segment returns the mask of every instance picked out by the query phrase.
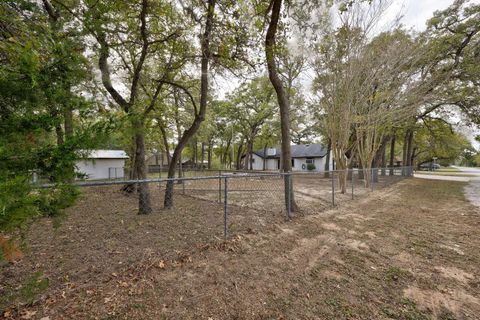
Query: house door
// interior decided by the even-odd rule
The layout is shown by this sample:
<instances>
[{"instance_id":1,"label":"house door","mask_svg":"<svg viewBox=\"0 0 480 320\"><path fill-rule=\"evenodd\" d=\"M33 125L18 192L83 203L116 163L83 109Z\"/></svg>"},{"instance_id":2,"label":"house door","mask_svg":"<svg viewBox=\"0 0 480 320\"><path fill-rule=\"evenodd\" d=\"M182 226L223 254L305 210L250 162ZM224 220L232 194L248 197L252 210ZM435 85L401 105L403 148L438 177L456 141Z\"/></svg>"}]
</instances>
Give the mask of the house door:
<instances>
[{"instance_id":1,"label":"house door","mask_svg":"<svg viewBox=\"0 0 480 320\"><path fill-rule=\"evenodd\" d=\"M280 169L280 159L277 159L277 169Z\"/></svg>"}]
</instances>

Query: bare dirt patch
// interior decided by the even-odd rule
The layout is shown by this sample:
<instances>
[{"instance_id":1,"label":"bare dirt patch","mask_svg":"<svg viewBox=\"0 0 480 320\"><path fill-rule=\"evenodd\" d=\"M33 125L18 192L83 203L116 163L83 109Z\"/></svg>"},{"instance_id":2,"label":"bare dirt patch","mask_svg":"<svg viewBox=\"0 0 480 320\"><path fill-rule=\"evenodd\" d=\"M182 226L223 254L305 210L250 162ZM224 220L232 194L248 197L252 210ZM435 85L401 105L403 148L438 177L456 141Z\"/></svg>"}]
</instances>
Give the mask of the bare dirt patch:
<instances>
[{"instance_id":1,"label":"bare dirt patch","mask_svg":"<svg viewBox=\"0 0 480 320\"><path fill-rule=\"evenodd\" d=\"M30 249L22 261L14 265L1 265L0 288L3 298L3 311L6 318L97 319L477 319L480 312L480 251L480 212L466 201L462 193L464 183L410 179L385 190L378 190L356 201L344 202L337 208L314 215L301 216L285 223L283 213L251 209L239 206L232 209L231 225L233 238L226 242L222 241L222 204L177 195L177 207L171 211L161 210L161 196L155 203L155 214L143 217L135 215L135 201L111 190L88 190L55 232L48 220L40 220L29 233ZM30 286L39 290L28 302L17 294L26 288L29 280L35 272L39 273Z\"/></svg>"}]
</instances>

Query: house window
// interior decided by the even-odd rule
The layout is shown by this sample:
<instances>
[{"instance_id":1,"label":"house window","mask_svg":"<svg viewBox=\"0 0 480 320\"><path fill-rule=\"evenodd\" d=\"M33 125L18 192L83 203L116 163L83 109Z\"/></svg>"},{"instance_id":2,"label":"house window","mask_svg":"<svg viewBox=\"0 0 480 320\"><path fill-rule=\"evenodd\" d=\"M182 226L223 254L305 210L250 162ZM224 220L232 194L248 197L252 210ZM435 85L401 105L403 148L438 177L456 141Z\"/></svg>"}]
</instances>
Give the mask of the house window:
<instances>
[{"instance_id":1,"label":"house window","mask_svg":"<svg viewBox=\"0 0 480 320\"><path fill-rule=\"evenodd\" d=\"M291 162L291 166L294 167L294 160L292 157Z\"/></svg>"},{"instance_id":2,"label":"house window","mask_svg":"<svg viewBox=\"0 0 480 320\"><path fill-rule=\"evenodd\" d=\"M312 158L307 158L306 160L306 164L314 164L314 159Z\"/></svg>"},{"instance_id":3,"label":"house window","mask_svg":"<svg viewBox=\"0 0 480 320\"><path fill-rule=\"evenodd\" d=\"M251 163L255 163L255 158L251 158Z\"/></svg>"}]
</instances>

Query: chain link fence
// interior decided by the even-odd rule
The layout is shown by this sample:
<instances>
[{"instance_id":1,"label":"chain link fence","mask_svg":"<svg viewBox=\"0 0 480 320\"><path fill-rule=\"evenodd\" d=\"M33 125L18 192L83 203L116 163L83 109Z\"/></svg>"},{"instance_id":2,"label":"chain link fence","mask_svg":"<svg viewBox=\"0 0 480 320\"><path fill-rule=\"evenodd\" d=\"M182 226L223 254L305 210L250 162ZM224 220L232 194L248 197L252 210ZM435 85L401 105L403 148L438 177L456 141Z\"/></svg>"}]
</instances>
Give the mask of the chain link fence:
<instances>
[{"instance_id":1,"label":"chain link fence","mask_svg":"<svg viewBox=\"0 0 480 320\"><path fill-rule=\"evenodd\" d=\"M392 168L375 168L368 172L362 169L351 169L344 171L312 172L295 172L289 173L269 172L210 170L193 171L181 178L155 178L143 180L128 180L128 174L119 174L119 170L111 170L110 179L90 181L78 181L73 184L83 188L90 188L88 197L103 199L103 203L98 206L99 214L104 210L118 206L119 202L133 207L145 205L145 198L141 196L140 188L147 188L150 195L150 206L154 212L163 210L163 202L168 180L173 182L173 201L175 206L179 205L186 208L185 224L191 220L193 224L227 238L231 233L244 232L266 228L298 215L315 214L356 198L366 196L371 192L388 186L413 175L413 167L396 167ZM345 180L343 191L339 179L344 174ZM45 188L52 184L37 184L37 186ZM124 191L122 196L120 190Z\"/></svg>"}]
</instances>

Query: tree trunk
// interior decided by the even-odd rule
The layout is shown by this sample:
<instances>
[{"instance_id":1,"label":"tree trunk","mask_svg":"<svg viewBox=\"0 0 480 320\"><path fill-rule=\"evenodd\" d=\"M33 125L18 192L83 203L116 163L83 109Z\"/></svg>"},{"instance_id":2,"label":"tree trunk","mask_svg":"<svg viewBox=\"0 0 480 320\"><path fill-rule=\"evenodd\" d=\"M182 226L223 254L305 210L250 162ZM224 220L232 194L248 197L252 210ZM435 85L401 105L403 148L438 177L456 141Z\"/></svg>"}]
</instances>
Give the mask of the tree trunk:
<instances>
[{"instance_id":1,"label":"tree trunk","mask_svg":"<svg viewBox=\"0 0 480 320\"><path fill-rule=\"evenodd\" d=\"M332 146L331 141L332 140L328 139L327 153L325 157L324 174L324 178L329 178L330 176L330 170L331 146Z\"/></svg>"},{"instance_id":2,"label":"tree trunk","mask_svg":"<svg viewBox=\"0 0 480 320\"><path fill-rule=\"evenodd\" d=\"M145 148L144 125L141 121L136 121L135 126L135 142L136 146L135 157L135 169L138 179L142 180L147 178L145 158ZM152 212L151 204L150 202L149 187L147 183L138 183L139 201L139 209L138 214L148 214Z\"/></svg>"},{"instance_id":3,"label":"tree trunk","mask_svg":"<svg viewBox=\"0 0 480 320\"><path fill-rule=\"evenodd\" d=\"M407 154L406 159L407 163L406 164L407 166L411 166L411 162L413 146L413 138L414 134L413 130L410 130L407 139Z\"/></svg>"},{"instance_id":4,"label":"tree trunk","mask_svg":"<svg viewBox=\"0 0 480 320\"><path fill-rule=\"evenodd\" d=\"M167 165L169 166L171 162L171 158L169 144L168 142L166 130L163 122L159 118L157 121L159 125L160 130L164 148L164 153L165 151L167 161ZM162 168L163 166L163 160L162 162Z\"/></svg>"},{"instance_id":5,"label":"tree trunk","mask_svg":"<svg viewBox=\"0 0 480 320\"><path fill-rule=\"evenodd\" d=\"M361 180L365 179L364 174L364 168L361 162L362 161L359 161L358 176L359 180Z\"/></svg>"},{"instance_id":6,"label":"tree trunk","mask_svg":"<svg viewBox=\"0 0 480 320\"><path fill-rule=\"evenodd\" d=\"M207 157L207 167L210 171L211 168L212 158L212 151L213 145L212 147L212 142L209 142L208 146Z\"/></svg>"},{"instance_id":7,"label":"tree trunk","mask_svg":"<svg viewBox=\"0 0 480 320\"><path fill-rule=\"evenodd\" d=\"M291 141L290 136L290 104L281 80L278 74L275 58L276 43L275 39L279 20L282 3L282 0L272 0L271 5L271 16L265 39L265 50L267 66L270 81L276 92L278 102L280 111L281 130L282 162L282 171L288 173L292 171L291 162L291 154L290 145ZM285 194L285 204L287 208L294 212L297 211L297 207L294 198L293 188L290 183L289 179L285 176L284 186ZM290 200L290 207L288 201Z\"/></svg>"},{"instance_id":8,"label":"tree trunk","mask_svg":"<svg viewBox=\"0 0 480 320\"><path fill-rule=\"evenodd\" d=\"M241 164L241 157L243 150L243 142L242 140L238 147L236 158L236 170L240 170Z\"/></svg>"},{"instance_id":9,"label":"tree trunk","mask_svg":"<svg viewBox=\"0 0 480 320\"><path fill-rule=\"evenodd\" d=\"M73 112L71 108L67 107L65 107L64 114L64 122L65 140L69 141L68 140L73 137Z\"/></svg>"},{"instance_id":10,"label":"tree trunk","mask_svg":"<svg viewBox=\"0 0 480 320\"><path fill-rule=\"evenodd\" d=\"M247 146L245 160L245 169L248 170L252 170L252 160L251 162L252 156L252 152L253 146L252 148L253 143L253 140L247 140Z\"/></svg>"},{"instance_id":11,"label":"tree trunk","mask_svg":"<svg viewBox=\"0 0 480 320\"><path fill-rule=\"evenodd\" d=\"M182 158L182 154L179 155L178 164L178 173L177 177L180 178L184 177L183 176L183 169ZM179 183L181 182L180 180Z\"/></svg>"},{"instance_id":12,"label":"tree trunk","mask_svg":"<svg viewBox=\"0 0 480 320\"><path fill-rule=\"evenodd\" d=\"M381 157L381 165L382 169L381 170L381 174L382 176L386 176L386 152L387 144L385 144L385 145L382 152Z\"/></svg>"},{"instance_id":13,"label":"tree trunk","mask_svg":"<svg viewBox=\"0 0 480 320\"><path fill-rule=\"evenodd\" d=\"M207 103L209 83L208 82L208 75L210 55L210 39L213 23L216 0L208 0L207 15L204 32L201 38L201 70L200 107L198 113L195 114L194 120L190 128L185 131L173 153L172 162L169 167L168 178L173 178L175 173L175 164L178 160L181 153L186 144L197 131L205 117ZM164 207L168 209L173 208L173 181L168 181L166 187L164 199Z\"/></svg>"},{"instance_id":14,"label":"tree trunk","mask_svg":"<svg viewBox=\"0 0 480 320\"><path fill-rule=\"evenodd\" d=\"M203 141L201 144L201 167L203 171L204 167L204 162L205 158L204 160L205 152L205 144Z\"/></svg>"},{"instance_id":15,"label":"tree trunk","mask_svg":"<svg viewBox=\"0 0 480 320\"><path fill-rule=\"evenodd\" d=\"M227 141L227 143L225 149L224 148L222 163L226 169L227 165L227 160L230 152L231 138Z\"/></svg>"},{"instance_id":16,"label":"tree trunk","mask_svg":"<svg viewBox=\"0 0 480 320\"><path fill-rule=\"evenodd\" d=\"M194 164L196 170L198 167L198 163L197 146L197 138L193 139L192 148L193 146L193 154L194 162L193 160Z\"/></svg>"},{"instance_id":17,"label":"tree trunk","mask_svg":"<svg viewBox=\"0 0 480 320\"><path fill-rule=\"evenodd\" d=\"M379 176L378 168L381 167L381 174L383 175L387 174L385 172L384 166L385 162L385 151L388 143L390 139L388 136L385 136L382 141L380 146L376 153L371 167L375 169L374 171L373 180L374 182L378 182Z\"/></svg>"},{"instance_id":18,"label":"tree trunk","mask_svg":"<svg viewBox=\"0 0 480 320\"><path fill-rule=\"evenodd\" d=\"M56 136L57 146L60 146L64 144L64 136L63 131L61 125L62 124L56 124L55 127Z\"/></svg>"},{"instance_id":19,"label":"tree trunk","mask_svg":"<svg viewBox=\"0 0 480 320\"><path fill-rule=\"evenodd\" d=\"M413 169L414 165L414 160L416 157L417 156L416 152L418 148L416 147L414 147L411 155L410 165Z\"/></svg>"},{"instance_id":20,"label":"tree trunk","mask_svg":"<svg viewBox=\"0 0 480 320\"><path fill-rule=\"evenodd\" d=\"M405 134L403 143L402 160L402 176L405 175L405 171L404 167L407 166L407 158L408 142L409 130L407 130Z\"/></svg>"},{"instance_id":21,"label":"tree trunk","mask_svg":"<svg viewBox=\"0 0 480 320\"><path fill-rule=\"evenodd\" d=\"M350 161L350 165L349 163L348 167L347 180L350 181L354 180L353 179L353 161Z\"/></svg>"},{"instance_id":22,"label":"tree trunk","mask_svg":"<svg viewBox=\"0 0 480 320\"><path fill-rule=\"evenodd\" d=\"M395 151L395 147L396 137L394 133L391 140L390 151L390 164L389 162L390 170L390 176L393 176L394 174L394 165Z\"/></svg>"},{"instance_id":23,"label":"tree trunk","mask_svg":"<svg viewBox=\"0 0 480 320\"><path fill-rule=\"evenodd\" d=\"M336 167L333 169L339 171L335 174L337 175L340 187L340 191L343 195L344 194L346 193L347 185L347 175L346 170L348 169L349 161L345 160L345 153L343 149L337 148L334 144L333 147L334 159L338 159L335 162Z\"/></svg>"},{"instance_id":24,"label":"tree trunk","mask_svg":"<svg viewBox=\"0 0 480 320\"><path fill-rule=\"evenodd\" d=\"M71 108L67 106L64 106L64 125L65 141L69 141L73 136L73 112ZM69 174L67 178L67 182L73 182L75 175L75 168L73 164L68 170L69 170Z\"/></svg>"},{"instance_id":25,"label":"tree trunk","mask_svg":"<svg viewBox=\"0 0 480 320\"><path fill-rule=\"evenodd\" d=\"M414 133L413 129L411 129L408 136L407 154L406 159L407 157L407 167L411 167L412 165L412 161L413 145L413 141ZM406 175L410 175L412 171L411 170L410 168L407 168Z\"/></svg>"}]
</instances>

